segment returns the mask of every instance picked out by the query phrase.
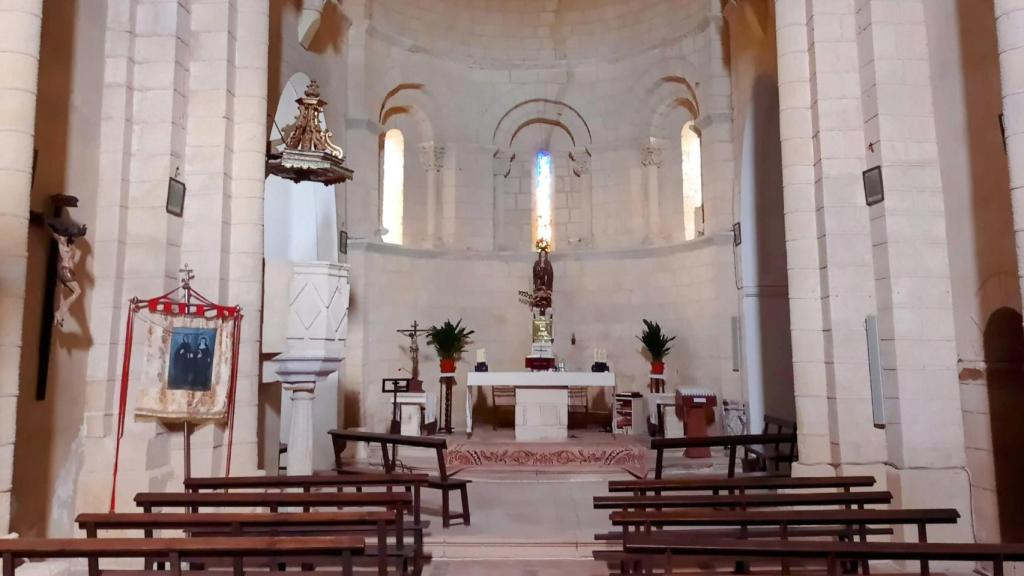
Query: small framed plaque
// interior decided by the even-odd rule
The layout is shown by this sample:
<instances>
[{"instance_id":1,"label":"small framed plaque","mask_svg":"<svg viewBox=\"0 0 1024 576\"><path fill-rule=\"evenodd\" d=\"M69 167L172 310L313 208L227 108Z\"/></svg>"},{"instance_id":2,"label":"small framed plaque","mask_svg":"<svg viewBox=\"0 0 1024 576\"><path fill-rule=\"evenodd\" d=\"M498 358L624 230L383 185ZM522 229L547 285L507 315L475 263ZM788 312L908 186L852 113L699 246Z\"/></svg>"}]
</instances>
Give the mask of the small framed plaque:
<instances>
[{"instance_id":1,"label":"small framed plaque","mask_svg":"<svg viewBox=\"0 0 1024 576\"><path fill-rule=\"evenodd\" d=\"M345 255L347 254L349 236L347 230L340 230L339 232L338 249L339 253Z\"/></svg>"},{"instance_id":2,"label":"small framed plaque","mask_svg":"<svg viewBox=\"0 0 1024 576\"><path fill-rule=\"evenodd\" d=\"M184 208L186 189L185 183L174 177L169 177L166 205L166 213L182 218Z\"/></svg>"},{"instance_id":3,"label":"small framed plaque","mask_svg":"<svg viewBox=\"0 0 1024 576\"><path fill-rule=\"evenodd\" d=\"M880 203L884 201L884 191L881 166L875 166L864 171L862 175L865 197L867 206L872 206Z\"/></svg>"}]
</instances>

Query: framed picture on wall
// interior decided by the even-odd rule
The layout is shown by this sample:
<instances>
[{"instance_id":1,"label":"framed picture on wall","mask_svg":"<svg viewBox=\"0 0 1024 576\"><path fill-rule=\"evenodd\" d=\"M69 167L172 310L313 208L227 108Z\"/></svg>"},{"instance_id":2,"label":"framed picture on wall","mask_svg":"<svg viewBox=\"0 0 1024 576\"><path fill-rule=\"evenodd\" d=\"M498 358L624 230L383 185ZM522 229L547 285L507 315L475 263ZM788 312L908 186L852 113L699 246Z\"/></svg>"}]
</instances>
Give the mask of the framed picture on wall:
<instances>
[{"instance_id":1,"label":"framed picture on wall","mask_svg":"<svg viewBox=\"0 0 1024 576\"><path fill-rule=\"evenodd\" d=\"M872 206L880 203L884 201L884 191L881 166L875 166L864 171L862 175L865 197L867 206Z\"/></svg>"},{"instance_id":2,"label":"framed picture on wall","mask_svg":"<svg viewBox=\"0 0 1024 576\"><path fill-rule=\"evenodd\" d=\"M338 249L339 253L344 255L347 254L349 236L346 230L339 230L339 236Z\"/></svg>"},{"instance_id":3,"label":"framed picture on wall","mask_svg":"<svg viewBox=\"0 0 1024 576\"><path fill-rule=\"evenodd\" d=\"M185 183L174 177L169 178L166 206L166 212L177 217L182 217L184 208L186 189Z\"/></svg>"}]
</instances>

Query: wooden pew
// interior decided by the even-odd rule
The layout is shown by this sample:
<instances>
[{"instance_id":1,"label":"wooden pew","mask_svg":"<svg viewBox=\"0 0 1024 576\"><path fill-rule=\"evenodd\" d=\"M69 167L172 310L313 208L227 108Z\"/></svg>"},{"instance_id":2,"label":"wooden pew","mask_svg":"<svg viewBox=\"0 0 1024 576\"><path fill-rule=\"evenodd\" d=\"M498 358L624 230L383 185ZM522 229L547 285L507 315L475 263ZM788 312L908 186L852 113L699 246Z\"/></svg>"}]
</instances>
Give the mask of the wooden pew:
<instances>
[{"instance_id":1,"label":"wooden pew","mask_svg":"<svg viewBox=\"0 0 1024 576\"><path fill-rule=\"evenodd\" d=\"M155 508L181 508L195 513L204 508L229 508L266 509L271 512L277 512L280 508L295 507L307 512L316 507L347 509L348 508L383 508L395 514L399 549L404 545L404 512L409 509L412 503L412 497L408 493L400 492L347 493L327 492L299 493L267 492L251 493L138 493L133 500L145 512L153 512Z\"/></svg>"},{"instance_id":2,"label":"wooden pew","mask_svg":"<svg viewBox=\"0 0 1024 576\"><path fill-rule=\"evenodd\" d=\"M718 510L621 511L610 514L613 526L621 527L622 532L595 535L596 540L624 540L630 537L635 545L641 535L650 539L649 543L670 545L680 539L704 538L777 539L819 537L852 540L856 537L865 542L868 536L893 534L892 526L917 525L919 542L927 542L927 526L931 524L954 524L960 517L954 509L887 510L799 510L722 511ZM640 564L649 563L650 559L623 551L599 551L594 554L595 559L607 562L618 562L622 573L628 572L625 562ZM685 528L682 530L664 530L671 527Z\"/></svg>"},{"instance_id":3,"label":"wooden pew","mask_svg":"<svg viewBox=\"0 0 1024 576\"><path fill-rule=\"evenodd\" d=\"M728 449L728 468L727 477L731 478L736 476L736 457L737 447L743 447L761 445L795 445L797 438L796 433L781 433L777 434L754 434L723 436L714 436L695 438L651 438L650 448L656 452L655 478L662 478L664 466L664 451L669 450L681 450L693 447L723 447Z\"/></svg>"},{"instance_id":4,"label":"wooden pew","mask_svg":"<svg viewBox=\"0 0 1024 576\"><path fill-rule=\"evenodd\" d=\"M703 491L737 493L742 494L749 490L829 489L840 489L847 493L853 488L870 488L877 482L873 476L804 477L764 476L743 476L732 478L724 478L720 476L694 476L694 477L659 479L644 479L609 481L609 492L615 493L630 492L637 496L649 493Z\"/></svg>"},{"instance_id":5,"label":"wooden pew","mask_svg":"<svg viewBox=\"0 0 1024 576\"><path fill-rule=\"evenodd\" d=\"M243 560L247 558L320 558L341 566L345 576L353 575L352 555L364 551L365 539L357 536L333 536L329 537L285 537L279 538L257 537L183 538L45 539L16 539L0 540L1 576L15 576L15 559L83 558L87 560L88 576L102 576L103 572L99 567L99 560L111 558L157 559L171 563L169 571L138 570L138 574L153 576L181 576L183 562L214 558L232 558L232 576L241 576L246 573ZM271 574L264 570L259 570L260 575Z\"/></svg>"},{"instance_id":6,"label":"wooden pew","mask_svg":"<svg viewBox=\"0 0 1024 576\"><path fill-rule=\"evenodd\" d=\"M771 527L776 529L765 533L781 539L789 538L791 528L807 526L822 527L842 527L849 531L851 536L867 536L864 532L869 526L878 525L892 526L901 525L917 525L919 542L927 542L927 526L931 524L955 524L960 516L956 509L851 509L815 510L800 509L796 510L669 510L647 511L616 511L609 516L613 525L622 527L624 536L628 533L652 534L661 537L679 537L681 533L664 531L652 532L652 528L679 527L728 527L741 529L739 537L743 538L743 532L752 527ZM692 537L702 533L687 530L684 534Z\"/></svg>"},{"instance_id":7,"label":"wooden pew","mask_svg":"<svg viewBox=\"0 0 1024 576\"><path fill-rule=\"evenodd\" d=\"M389 491L393 489L402 489L412 494L413 528L426 529L427 525L422 522L420 506L421 487L427 483L428 478L427 474L316 474L295 476L253 476L189 478L184 480L185 492L196 492L218 490L301 490L308 493L316 489L327 489L336 488L339 492L347 488L363 491L366 487L380 487Z\"/></svg>"},{"instance_id":8,"label":"wooden pew","mask_svg":"<svg viewBox=\"0 0 1024 576\"><path fill-rule=\"evenodd\" d=\"M928 575L930 561L992 562L994 576L1003 576L1005 562L1024 562L1024 544L965 544L959 543L825 542L801 541L753 541L730 539L678 539L671 543L649 542L643 536L630 536L625 543L625 548L629 553L659 556L665 559L665 574L672 574L674 556L693 556L731 562L737 559L759 559L770 558L784 560L803 559L825 562L828 576L839 576L841 561L901 560L919 561L921 574Z\"/></svg>"},{"instance_id":9,"label":"wooden pew","mask_svg":"<svg viewBox=\"0 0 1024 576\"><path fill-rule=\"evenodd\" d=\"M388 511L346 511L348 512L293 513L82 513L75 520L88 538L97 538L101 531L119 530L117 531L141 530L148 539L158 530L180 530L193 537L250 536L314 536L375 534L377 543L376 550L378 574L382 576L387 574L389 554L387 535L389 531L394 533L396 544L398 540L396 515ZM401 559L398 566L403 567L407 554L402 549L396 549L396 553ZM418 550L413 550L414 564L419 566Z\"/></svg>"},{"instance_id":10,"label":"wooden pew","mask_svg":"<svg viewBox=\"0 0 1024 576\"><path fill-rule=\"evenodd\" d=\"M442 518L444 527L448 528L452 519L462 519L464 525L469 526L471 522L468 495L469 480L454 478L448 474L444 457L447 446L446 438L377 433L355 430L330 430L335 453L336 470L340 473L344 473L342 455L348 441L359 441L380 444L385 473L393 473L397 465L398 446L427 448L435 451L439 476L429 476L427 483L428 488L440 490L442 495ZM460 493L462 509L460 514L451 514L449 492L456 491Z\"/></svg>"},{"instance_id":11,"label":"wooden pew","mask_svg":"<svg viewBox=\"0 0 1024 576\"><path fill-rule=\"evenodd\" d=\"M856 492L809 492L776 494L772 493L760 494L693 495L631 496L594 496L594 509L618 509L651 510L682 508L731 508L738 509L772 507L838 506L864 508L864 506L874 504L889 504L892 500L892 494L887 491L860 491Z\"/></svg>"},{"instance_id":12,"label":"wooden pew","mask_svg":"<svg viewBox=\"0 0 1024 576\"><path fill-rule=\"evenodd\" d=\"M154 508L185 508L197 512L199 508L266 508L272 513L283 507L300 507L308 513L313 507L359 508L375 507L402 512L412 506L412 496L403 492L340 493L334 492L321 492L301 493L279 492L205 493L176 493L153 492L136 494L134 502L146 512L152 512Z\"/></svg>"}]
</instances>

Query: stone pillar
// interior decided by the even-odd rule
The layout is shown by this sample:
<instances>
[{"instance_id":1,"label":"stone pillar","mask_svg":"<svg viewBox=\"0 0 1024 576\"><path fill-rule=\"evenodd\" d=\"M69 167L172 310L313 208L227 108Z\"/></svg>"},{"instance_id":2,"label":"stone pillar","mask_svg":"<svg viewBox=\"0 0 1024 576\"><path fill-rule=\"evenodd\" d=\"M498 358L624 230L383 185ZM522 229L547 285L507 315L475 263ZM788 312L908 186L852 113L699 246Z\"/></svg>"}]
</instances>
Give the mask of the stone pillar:
<instances>
[{"instance_id":1,"label":"stone pillar","mask_svg":"<svg viewBox=\"0 0 1024 576\"><path fill-rule=\"evenodd\" d=\"M802 473L871 472L881 475L886 457L885 435L872 427L864 319L874 312L874 280L869 222L861 182L863 166L863 129L853 0L835 2L778 0L777 6L784 198L786 224L797 417L801 438L800 454ZM849 468L847 463L867 464L869 468ZM822 469L813 472L806 467L820 465Z\"/></svg>"},{"instance_id":2,"label":"stone pillar","mask_svg":"<svg viewBox=\"0 0 1024 576\"><path fill-rule=\"evenodd\" d=\"M970 539L971 510L961 409L943 195L936 138L927 43L922 0L857 0L856 30L859 47L866 166L882 166L886 200L870 208L875 283L886 408L886 432L891 483L901 507L923 506L938 499L958 508L964 517L958 537Z\"/></svg>"},{"instance_id":3,"label":"stone pillar","mask_svg":"<svg viewBox=\"0 0 1024 576\"><path fill-rule=\"evenodd\" d=\"M294 264L289 290L289 306L286 342L287 351L271 361L279 379L290 393L291 409L287 468L290 475L311 474L313 467L313 455L319 443L329 444L327 429L317 429L313 420L312 409L316 385L338 370L344 357L348 323L349 290L347 265L327 262L304 262Z\"/></svg>"},{"instance_id":4,"label":"stone pillar","mask_svg":"<svg viewBox=\"0 0 1024 576\"><path fill-rule=\"evenodd\" d=\"M653 140L644 146L641 151L641 162L644 167L646 195L647 221L648 229L645 244L655 244L661 236L660 223L659 171L663 161L663 146Z\"/></svg>"},{"instance_id":5,"label":"stone pillar","mask_svg":"<svg viewBox=\"0 0 1024 576\"><path fill-rule=\"evenodd\" d=\"M24 298L26 279L29 202L32 177L36 102L42 9L42 0L0 0L0 67L4 72L0 77L0 101L5 105L0 118L0 147L4 152L0 161L0 182L5 183L0 197L0 535L6 534L9 529L20 360Z\"/></svg>"},{"instance_id":6,"label":"stone pillar","mask_svg":"<svg viewBox=\"0 0 1024 576\"><path fill-rule=\"evenodd\" d=\"M230 130L230 182L225 200L229 210L229 224L222 228L229 237L226 253L227 270L221 272L221 282L226 284L225 301L243 306L246 316L241 335L240 357L238 376L232 474L253 474L257 469L257 437L260 334L259 317L262 305L263 235L263 207L265 178L265 162L268 109L266 83L269 62L270 0L247 0L233 3L237 21L235 28L234 79L229 78L228 83L234 86L232 103L234 123Z\"/></svg>"},{"instance_id":7,"label":"stone pillar","mask_svg":"<svg viewBox=\"0 0 1024 576\"><path fill-rule=\"evenodd\" d=\"M798 445L801 464L793 470L832 463L825 353L825 326L815 194L815 160L812 122L806 0L781 0L776 3L776 25L781 141L791 337L792 345L795 401L799 423ZM818 473L832 473L826 469Z\"/></svg>"},{"instance_id":8,"label":"stone pillar","mask_svg":"<svg viewBox=\"0 0 1024 576\"><path fill-rule=\"evenodd\" d=\"M1003 121L1010 179L1010 192L1013 205L1015 238L1021 291L1024 296L1024 4L1018 0L994 0L1003 102Z\"/></svg>"},{"instance_id":9,"label":"stone pillar","mask_svg":"<svg viewBox=\"0 0 1024 576\"><path fill-rule=\"evenodd\" d=\"M496 150L493 156L492 169L493 179L492 183L493 197L493 239L494 250L500 250L508 248L504 245L505 237L505 204L504 183L511 170L511 163L515 156L513 152L506 150Z\"/></svg>"},{"instance_id":10,"label":"stone pillar","mask_svg":"<svg viewBox=\"0 0 1024 576\"><path fill-rule=\"evenodd\" d=\"M439 209L439 204L438 200L440 172L444 165L445 147L431 142L420 145L420 159L421 165L426 174L427 186L427 245L432 247L440 245L441 241L438 231Z\"/></svg>"}]
</instances>

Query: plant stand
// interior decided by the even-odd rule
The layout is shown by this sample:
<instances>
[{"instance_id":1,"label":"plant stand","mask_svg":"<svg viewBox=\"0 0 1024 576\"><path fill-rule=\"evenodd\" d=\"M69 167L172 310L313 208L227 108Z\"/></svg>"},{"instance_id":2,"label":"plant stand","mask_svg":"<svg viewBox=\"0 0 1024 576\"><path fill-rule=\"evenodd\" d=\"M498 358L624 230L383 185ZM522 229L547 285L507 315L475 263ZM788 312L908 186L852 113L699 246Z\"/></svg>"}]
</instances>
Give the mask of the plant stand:
<instances>
[{"instance_id":1,"label":"plant stand","mask_svg":"<svg viewBox=\"0 0 1024 576\"><path fill-rule=\"evenodd\" d=\"M658 374L651 373L649 376L649 391L653 393L664 393L665 383L665 376L662 374Z\"/></svg>"},{"instance_id":2,"label":"plant stand","mask_svg":"<svg viewBox=\"0 0 1024 576\"><path fill-rule=\"evenodd\" d=\"M452 434L453 430L452 423L452 400L453 386L457 384L454 373L442 373L440 377L441 392L443 399L443 412L441 421L437 432L448 434Z\"/></svg>"}]
</instances>

